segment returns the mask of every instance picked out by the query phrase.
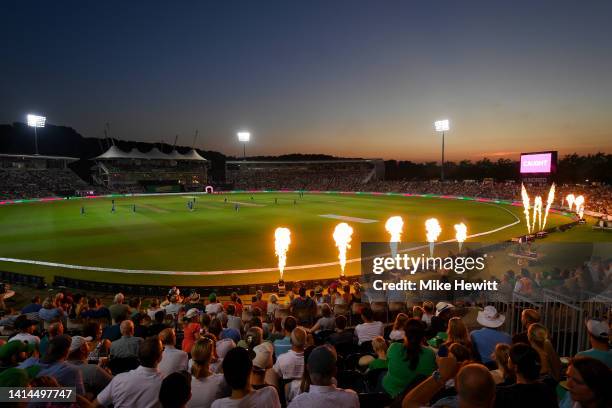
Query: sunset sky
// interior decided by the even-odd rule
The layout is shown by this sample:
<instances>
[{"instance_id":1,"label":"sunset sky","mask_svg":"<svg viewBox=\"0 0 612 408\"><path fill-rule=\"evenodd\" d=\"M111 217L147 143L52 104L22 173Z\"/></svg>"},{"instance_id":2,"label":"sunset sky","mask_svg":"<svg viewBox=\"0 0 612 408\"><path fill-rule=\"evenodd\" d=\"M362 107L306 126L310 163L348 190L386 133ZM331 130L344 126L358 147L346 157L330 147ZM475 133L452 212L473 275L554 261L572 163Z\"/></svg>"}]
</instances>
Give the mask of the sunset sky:
<instances>
[{"instance_id":1,"label":"sunset sky","mask_svg":"<svg viewBox=\"0 0 612 408\"><path fill-rule=\"evenodd\" d=\"M190 145L195 129L199 129L198 147L234 155L243 153L234 133L243 128L253 132L246 154L324 153L342 156L379 157L418 161L439 159L440 137L433 129L435 119L450 118L451 129L446 138L448 160L506 157L516 158L521 151L556 150L564 153L612 152L612 1L332 1L209 1L161 2L149 1L53 2L21 1L2 2L0 32L0 123L23 122L28 111L47 115L49 123L69 126L88 137L102 137L105 122L110 122L111 135L121 139L172 142L179 133L179 144Z\"/></svg>"}]
</instances>

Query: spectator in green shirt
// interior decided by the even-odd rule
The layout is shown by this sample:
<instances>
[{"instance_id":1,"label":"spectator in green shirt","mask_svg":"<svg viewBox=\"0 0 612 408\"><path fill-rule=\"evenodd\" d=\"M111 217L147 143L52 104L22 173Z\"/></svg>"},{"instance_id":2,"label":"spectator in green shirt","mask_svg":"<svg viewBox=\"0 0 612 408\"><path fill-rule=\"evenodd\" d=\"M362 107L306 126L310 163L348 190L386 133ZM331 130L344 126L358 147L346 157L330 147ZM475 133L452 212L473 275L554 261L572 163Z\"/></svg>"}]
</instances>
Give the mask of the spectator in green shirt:
<instances>
[{"instance_id":1,"label":"spectator in green shirt","mask_svg":"<svg viewBox=\"0 0 612 408\"><path fill-rule=\"evenodd\" d=\"M382 336L376 336L372 341L372 345L373 349L377 356L377 358L371 361L368 365L369 370L379 369L383 368L384 369L388 369L387 352L388 347L386 342Z\"/></svg>"},{"instance_id":2,"label":"spectator in green shirt","mask_svg":"<svg viewBox=\"0 0 612 408\"><path fill-rule=\"evenodd\" d=\"M436 363L435 354L433 350L422 345L424 340L426 327L422 321L413 318L407 321L405 328L405 337L403 343L392 343L387 352L388 370L382 382L384 389L393 399L403 391L416 379L420 376L429 377L436 368Z\"/></svg>"}]
</instances>

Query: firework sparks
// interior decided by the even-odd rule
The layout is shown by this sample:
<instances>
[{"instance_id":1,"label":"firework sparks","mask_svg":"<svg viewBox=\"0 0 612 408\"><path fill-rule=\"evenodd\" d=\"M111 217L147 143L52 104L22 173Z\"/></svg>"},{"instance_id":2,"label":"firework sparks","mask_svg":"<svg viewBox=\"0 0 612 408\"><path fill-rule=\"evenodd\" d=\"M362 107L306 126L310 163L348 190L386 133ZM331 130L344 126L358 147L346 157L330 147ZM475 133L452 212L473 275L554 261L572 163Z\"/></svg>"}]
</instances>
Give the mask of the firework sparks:
<instances>
[{"instance_id":1,"label":"firework sparks","mask_svg":"<svg viewBox=\"0 0 612 408\"><path fill-rule=\"evenodd\" d=\"M542 199L540 196L536 196L534 200L533 211L532 227L532 231L535 230L536 223L536 219L538 222L538 230L541 230L542 224L542 208L543 204Z\"/></svg>"},{"instance_id":2,"label":"firework sparks","mask_svg":"<svg viewBox=\"0 0 612 408\"><path fill-rule=\"evenodd\" d=\"M521 193L524 211L525 217L526 220L528 233L531 233L530 214L530 199L526 190L523 184L521 186Z\"/></svg>"},{"instance_id":3,"label":"firework sparks","mask_svg":"<svg viewBox=\"0 0 612 408\"><path fill-rule=\"evenodd\" d=\"M545 229L546 224L549 211L554 201L555 192L556 188L554 183L553 183L549 191L547 199L547 204L545 210L544 220L543 222L542 229Z\"/></svg>"},{"instance_id":4,"label":"firework sparks","mask_svg":"<svg viewBox=\"0 0 612 408\"><path fill-rule=\"evenodd\" d=\"M576 211L581 219L583 219L584 209L584 203L585 201L584 196L580 195L576 197L574 202L575 204Z\"/></svg>"},{"instance_id":5,"label":"firework sparks","mask_svg":"<svg viewBox=\"0 0 612 408\"><path fill-rule=\"evenodd\" d=\"M346 256L347 250L351 248L350 243L352 238L353 228L346 223L341 223L336 226L334 231L333 236L335 243L338 248L339 252L339 258L341 269L341 275L344 276L345 267L346 263Z\"/></svg>"},{"instance_id":6,"label":"firework sparks","mask_svg":"<svg viewBox=\"0 0 612 408\"><path fill-rule=\"evenodd\" d=\"M292 234L288 228L280 227L275 230L275 252L278 259L278 266L280 274L280 279L283 279L283 274L285 266L286 266L287 254L291 240L290 235Z\"/></svg>"},{"instance_id":7,"label":"firework sparks","mask_svg":"<svg viewBox=\"0 0 612 408\"><path fill-rule=\"evenodd\" d=\"M438 238L441 232L441 228L439 223L436 218L431 218L426 220L425 224L427 241L429 242L430 256L434 255L433 254L434 245Z\"/></svg>"},{"instance_id":8,"label":"firework sparks","mask_svg":"<svg viewBox=\"0 0 612 408\"><path fill-rule=\"evenodd\" d=\"M571 212L574 202L575 202L575 198L574 194L568 194L565 199L568 205L568 208Z\"/></svg>"}]
</instances>

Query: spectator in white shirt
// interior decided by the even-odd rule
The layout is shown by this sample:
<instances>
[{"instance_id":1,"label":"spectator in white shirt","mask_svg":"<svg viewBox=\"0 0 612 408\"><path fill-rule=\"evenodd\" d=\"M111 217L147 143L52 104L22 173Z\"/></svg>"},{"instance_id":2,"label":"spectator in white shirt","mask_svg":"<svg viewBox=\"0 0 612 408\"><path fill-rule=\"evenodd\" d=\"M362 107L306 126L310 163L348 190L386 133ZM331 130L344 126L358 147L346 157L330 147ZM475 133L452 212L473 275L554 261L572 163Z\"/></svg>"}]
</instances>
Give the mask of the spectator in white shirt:
<instances>
[{"instance_id":1,"label":"spectator in white shirt","mask_svg":"<svg viewBox=\"0 0 612 408\"><path fill-rule=\"evenodd\" d=\"M159 392L162 381L162 376L157 367L162 358L163 348L160 340L156 337L150 337L143 342L139 349L139 355L140 365L137 369L116 375L105 389L99 394L94 402L94 406L110 406L111 404L116 408L131 408L135 407L142 408L160 408Z\"/></svg>"},{"instance_id":2,"label":"spectator in white shirt","mask_svg":"<svg viewBox=\"0 0 612 408\"><path fill-rule=\"evenodd\" d=\"M276 375L278 380L297 379L301 378L304 370L304 350L307 338L307 334L304 328L298 326L291 332L291 349L287 352L280 355L277 359L273 367L273 371Z\"/></svg>"},{"instance_id":3,"label":"spectator in white shirt","mask_svg":"<svg viewBox=\"0 0 612 408\"><path fill-rule=\"evenodd\" d=\"M361 312L361 316L364 323L357 325L354 330L354 334L358 339L358 344L361 345L362 343L370 341L374 338L378 336L383 336L384 328L383 323L379 321L373 321L373 314L372 310L368 307L364 307Z\"/></svg>"},{"instance_id":4,"label":"spectator in white shirt","mask_svg":"<svg viewBox=\"0 0 612 408\"><path fill-rule=\"evenodd\" d=\"M210 363L215 354L215 342L209 337L202 337L195 342L191 354L192 356L191 377L192 399L188 402L187 407L192 408L210 408L213 401L230 395L231 391L222 374L212 373L210 369Z\"/></svg>"},{"instance_id":5,"label":"spectator in white shirt","mask_svg":"<svg viewBox=\"0 0 612 408\"><path fill-rule=\"evenodd\" d=\"M242 331L242 322L241 317L237 316L235 316L236 310L235 306L232 304L228 304L226 308L227 316L227 320L226 327L228 328L237 330L240 334Z\"/></svg>"},{"instance_id":6,"label":"spectator in white shirt","mask_svg":"<svg viewBox=\"0 0 612 408\"><path fill-rule=\"evenodd\" d=\"M178 298L176 295L171 295L169 301L171 302L165 306L164 309L166 314L171 314L169 315L177 316L181 310L182 308L182 304L178 302Z\"/></svg>"},{"instance_id":7,"label":"spectator in white shirt","mask_svg":"<svg viewBox=\"0 0 612 408\"><path fill-rule=\"evenodd\" d=\"M164 378L173 372L186 371L188 367L188 354L184 351L176 349L176 335L174 329L170 328L166 328L159 333L159 338L164 348L161 361L158 366L158 368Z\"/></svg>"},{"instance_id":8,"label":"spectator in white shirt","mask_svg":"<svg viewBox=\"0 0 612 408\"><path fill-rule=\"evenodd\" d=\"M223 362L223 374L226 381L233 391L229 397L219 399L213 402L211 408L258 408L262 407L271 408L279 408L281 407L276 388L269 386L264 387L257 390L253 390L250 379L252 368L252 363L248 351L240 346L229 351Z\"/></svg>"},{"instance_id":9,"label":"spectator in white shirt","mask_svg":"<svg viewBox=\"0 0 612 408\"><path fill-rule=\"evenodd\" d=\"M147 311L147 313L150 317L152 321L155 321L155 315L158 311L162 311L164 310L161 306L160 308L160 303L158 299L154 298L151 302Z\"/></svg>"},{"instance_id":10,"label":"spectator in white shirt","mask_svg":"<svg viewBox=\"0 0 612 408\"><path fill-rule=\"evenodd\" d=\"M217 298L215 293L211 293L209 296L209 303L206 305L205 310L206 314L212 315L210 316L215 318L217 314L222 312L223 310L222 304L217 302Z\"/></svg>"},{"instance_id":11,"label":"spectator in white shirt","mask_svg":"<svg viewBox=\"0 0 612 408\"><path fill-rule=\"evenodd\" d=\"M40 338L32 334L34 331L35 327L38 323L35 321L27 319L29 318L25 315L21 315L15 320L14 327L20 332L13 337L8 341L20 341L38 345L40 344Z\"/></svg>"},{"instance_id":12,"label":"spectator in white shirt","mask_svg":"<svg viewBox=\"0 0 612 408\"><path fill-rule=\"evenodd\" d=\"M307 392L302 393L296 396L287 407L292 408L334 407L351 408L359 408L359 399L356 393L352 390L346 390L341 388L337 388L334 384L334 378L337 371L337 367L336 363L337 359L335 350L329 346L325 345L316 348L310 353L307 364L307 368L311 383Z\"/></svg>"}]
</instances>

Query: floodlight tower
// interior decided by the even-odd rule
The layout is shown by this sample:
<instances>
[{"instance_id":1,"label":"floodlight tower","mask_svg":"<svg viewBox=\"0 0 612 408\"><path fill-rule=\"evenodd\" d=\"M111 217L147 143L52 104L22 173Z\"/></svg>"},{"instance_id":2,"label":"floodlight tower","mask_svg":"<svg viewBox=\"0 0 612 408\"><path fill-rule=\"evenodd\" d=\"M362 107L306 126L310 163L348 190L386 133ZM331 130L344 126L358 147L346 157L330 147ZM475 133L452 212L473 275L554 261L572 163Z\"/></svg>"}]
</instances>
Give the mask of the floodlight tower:
<instances>
[{"instance_id":1,"label":"floodlight tower","mask_svg":"<svg viewBox=\"0 0 612 408\"><path fill-rule=\"evenodd\" d=\"M449 122L448 118L443 120L436 121L434 122L435 130L438 132L442 132L442 151L441 172L441 181L444 181L444 145L445 131L449 131Z\"/></svg>"},{"instance_id":2,"label":"floodlight tower","mask_svg":"<svg viewBox=\"0 0 612 408\"><path fill-rule=\"evenodd\" d=\"M238 139L239 141L243 143L243 160L246 160L246 145L250 140L251 133L247 131L241 131L237 133Z\"/></svg>"},{"instance_id":3,"label":"floodlight tower","mask_svg":"<svg viewBox=\"0 0 612 408\"><path fill-rule=\"evenodd\" d=\"M38 150L37 133L37 128L41 128L45 127L46 117L32 114L28 114L27 117L27 125L34 128L35 136L35 154L37 155L39 154Z\"/></svg>"}]
</instances>

